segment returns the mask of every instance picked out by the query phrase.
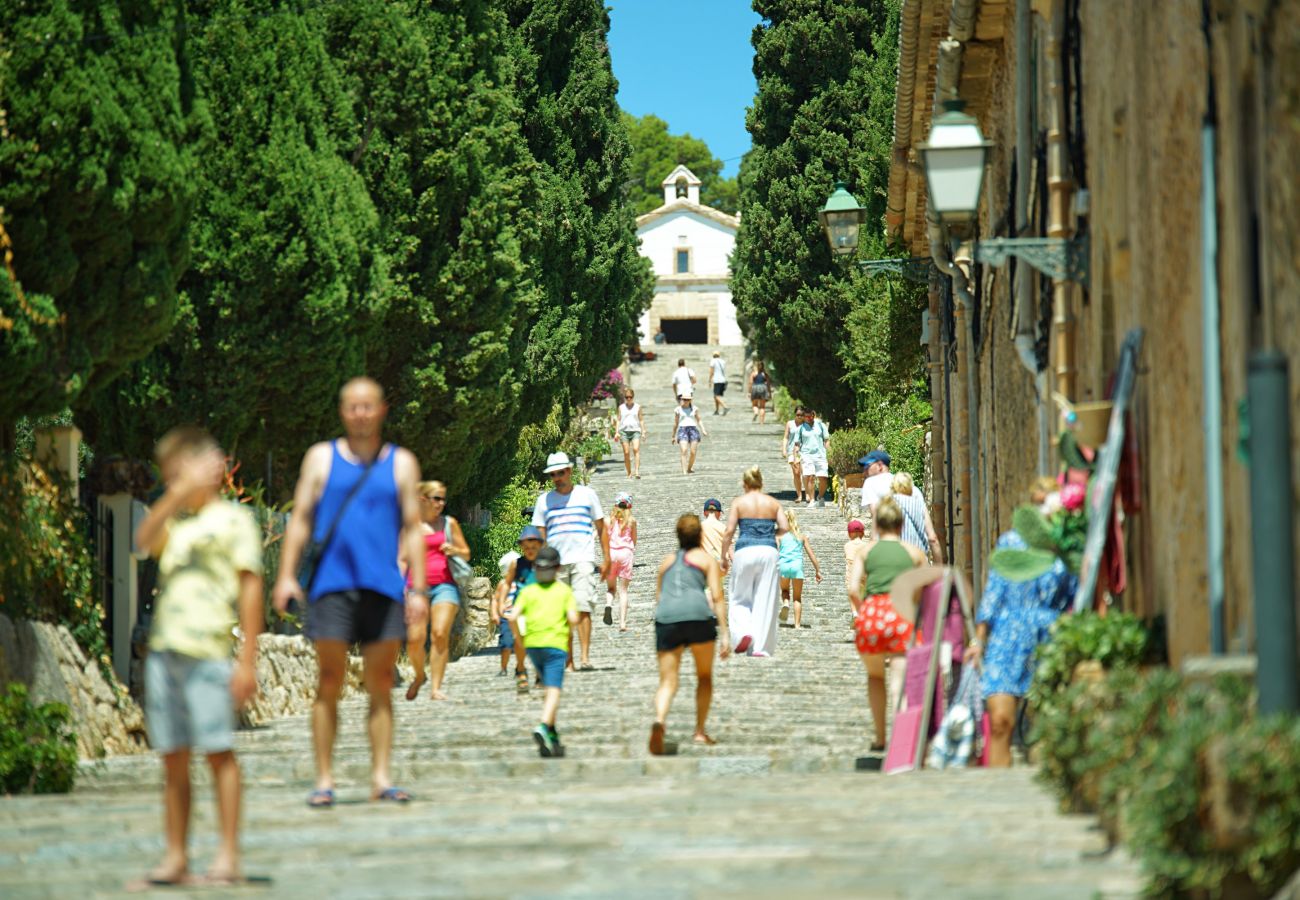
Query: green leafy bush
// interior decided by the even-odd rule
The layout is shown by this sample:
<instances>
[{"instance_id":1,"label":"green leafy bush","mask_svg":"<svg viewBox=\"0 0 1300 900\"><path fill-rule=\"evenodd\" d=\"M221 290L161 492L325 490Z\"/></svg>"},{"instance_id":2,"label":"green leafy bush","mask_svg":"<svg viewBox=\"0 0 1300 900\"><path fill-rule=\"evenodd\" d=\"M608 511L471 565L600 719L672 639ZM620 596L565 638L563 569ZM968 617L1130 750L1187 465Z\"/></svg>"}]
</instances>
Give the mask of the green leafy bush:
<instances>
[{"instance_id":1,"label":"green leafy bush","mask_svg":"<svg viewBox=\"0 0 1300 900\"><path fill-rule=\"evenodd\" d=\"M1085 661L1096 661L1105 669L1135 666L1144 660L1148 645L1148 632L1142 621L1133 615L1116 613L1101 617L1092 612L1061 616L1053 625L1051 639L1036 650L1037 664L1028 700L1038 709L1053 702L1054 696L1068 685L1078 664Z\"/></svg>"},{"instance_id":2,"label":"green leafy bush","mask_svg":"<svg viewBox=\"0 0 1300 900\"><path fill-rule=\"evenodd\" d=\"M490 578L496 583L500 576L496 562L506 553L516 549L520 531L531 519L524 515L524 510L533 506L540 492L547 488L529 475L520 474L504 487L489 505L490 523L485 529L463 524L462 528L471 550L471 558L477 572Z\"/></svg>"},{"instance_id":3,"label":"green leafy bush","mask_svg":"<svg viewBox=\"0 0 1300 900\"><path fill-rule=\"evenodd\" d=\"M778 386L773 392L770 407L775 410L776 419L783 423L793 418L795 406L801 405L801 401L796 400L784 386Z\"/></svg>"},{"instance_id":4,"label":"green leafy bush","mask_svg":"<svg viewBox=\"0 0 1300 900\"><path fill-rule=\"evenodd\" d=\"M96 563L87 538L86 516L66 481L36 464L21 463L11 457L0 459L0 611L11 617L66 625L88 658L97 660L104 669L110 665L103 625L104 615L101 598L95 588Z\"/></svg>"},{"instance_id":5,"label":"green leafy bush","mask_svg":"<svg viewBox=\"0 0 1300 900\"><path fill-rule=\"evenodd\" d=\"M64 704L46 703L36 707L30 702L26 685L12 682L0 700L0 792L7 794L24 793L66 793L73 787L77 769L77 753L75 736L66 728L71 714Z\"/></svg>"},{"instance_id":6,"label":"green leafy bush","mask_svg":"<svg viewBox=\"0 0 1300 900\"><path fill-rule=\"evenodd\" d=\"M827 449L828 463L831 470L840 477L862 471L858 460L869 452L878 448L878 442L876 436L864 427L835 430L831 433Z\"/></svg>"}]
</instances>

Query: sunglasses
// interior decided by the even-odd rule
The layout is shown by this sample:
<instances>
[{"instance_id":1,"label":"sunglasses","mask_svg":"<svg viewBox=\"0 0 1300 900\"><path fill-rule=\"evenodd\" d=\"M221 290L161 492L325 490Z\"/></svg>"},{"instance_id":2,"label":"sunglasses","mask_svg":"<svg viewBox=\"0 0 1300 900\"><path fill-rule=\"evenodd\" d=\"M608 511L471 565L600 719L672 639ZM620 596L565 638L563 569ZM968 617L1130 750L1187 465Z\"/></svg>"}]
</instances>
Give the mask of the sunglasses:
<instances>
[{"instance_id":1,"label":"sunglasses","mask_svg":"<svg viewBox=\"0 0 1300 900\"><path fill-rule=\"evenodd\" d=\"M423 500L429 501L446 502L446 496L430 496L426 495L421 498Z\"/></svg>"}]
</instances>

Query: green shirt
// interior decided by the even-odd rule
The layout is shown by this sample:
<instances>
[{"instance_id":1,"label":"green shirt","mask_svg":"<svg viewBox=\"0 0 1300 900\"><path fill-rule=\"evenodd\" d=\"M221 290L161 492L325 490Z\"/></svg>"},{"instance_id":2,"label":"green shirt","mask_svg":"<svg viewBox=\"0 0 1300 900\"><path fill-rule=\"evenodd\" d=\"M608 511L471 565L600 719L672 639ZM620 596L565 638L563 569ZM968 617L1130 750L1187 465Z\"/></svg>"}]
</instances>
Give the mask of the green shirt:
<instances>
[{"instance_id":1,"label":"green shirt","mask_svg":"<svg viewBox=\"0 0 1300 900\"><path fill-rule=\"evenodd\" d=\"M887 540L878 542L866 555L864 562L867 573L865 592L867 596L889 593L896 577L916 566L905 545L899 541Z\"/></svg>"},{"instance_id":2,"label":"green shirt","mask_svg":"<svg viewBox=\"0 0 1300 900\"><path fill-rule=\"evenodd\" d=\"M550 648L568 650L570 628L567 613L577 611L575 595L569 586L557 580L549 584L533 583L520 590L514 604L526 648Z\"/></svg>"}]
</instances>

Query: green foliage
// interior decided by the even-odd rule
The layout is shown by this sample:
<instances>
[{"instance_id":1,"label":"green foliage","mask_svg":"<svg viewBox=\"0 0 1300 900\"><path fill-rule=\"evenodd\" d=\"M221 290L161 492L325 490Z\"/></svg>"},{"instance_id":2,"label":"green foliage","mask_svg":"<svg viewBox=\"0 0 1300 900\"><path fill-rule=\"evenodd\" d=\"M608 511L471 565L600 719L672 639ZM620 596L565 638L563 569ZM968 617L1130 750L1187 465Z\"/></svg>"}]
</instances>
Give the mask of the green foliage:
<instances>
[{"instance_id":1,"label":"green foliage","mask_svg":"<svg viewBox=\"0 0 1300 900\"><path fill-rule=\"evenodd\" d=\"M858 461L864 456L879 446L876 436L866 429L860 427L835 430L831 433L827 449L827 458L830 469L839 477L860 472L862 468Z\"/></svg>"},{"instance_id":2,"label":"green foliage","mask_svg":"<svg viewBox=\"0 0 1300 900\"><path fill-rule=\"evenodd\" d=\"M704 204L734 215L739 209L739 192L736 178L722 178L723 162L715 158L705 142L688 134L676 135L669 134L668 123L653 114L637 118L623 111L622 117L631 147L629 162L629 200L638 215L652 211L664 203L661 182L679 165L684 165L700 179L700 201Z\"/></svg>"},{"instance_id":3,"label":"green foliage","mask_svg":"<svg viewBox=\"0 0 1300 900\"><path fill-rule=\"evenodd\" d=\"M541 492L549 488L529 475L518 475L502 489L489 505L490 523L485 529L461 524L471 551L471 557L478 573L491 578L495 584L501 577L496 563L504 554L517 549L518 537L523 527L531 522L531 518L525 516L523 511L531 507Z\"/></svg>"},{"instance_id":4,"label":"green foliage","mask_svg":"<svg viewBox=\"0 0 1300 900\"><path fill-rule=\"evenodd\" d=\"M777 386L773 392L770 406L775 412L776 419L781 422L788 422L793 418L794 410L801 402L794 399L784 386Z\"/></svg>"},{"instance_id":5,"label":"green foliage","mask_svg":"<svg viewBox=\"0 0 1300 900\"><path fill-rule=\"evenodd\" d=\"M8 617L64 624L89 658L108 668L108 650L104 634L102 601L96 587L97 567L86 536L86 515L67 483L35 464L21 464L10 457L0 457L0 610Z\"/></svg>"},{"instance_id":6,"label":"green foliage","mask_svg":"<svg viewBox=\"0 0 1300 900\"><path fill-rule=\"evenodd\" d=\"M187 263L186 222L194 195L195 132L203 113L184 89L188 51L179 4L96 0L38 3L0 0L5 50L0 55L0 218L11 240L16 281L0 266L0 423L56 411L81 402L165 337L177 315L176 285Z\"/></svg>"},{"instance_id":7,"label":"green foliage","mask_svg":"<svg viewBox=\"0 0 1300 900\"><path fill-rule=\"evenodd\" d=\"M78 760L75 736L67 727L70 717L69 709L60 703L31 704L25 684L14 682L9 685L0 699L0 794L34 793L38 794L65 793L72 789L76 777Z\"/></svg>"},{"instance_id":8,"label":"green foliage","mask_svg":"<svg viewBox=\"0 0 1300 900\"><path fill-rule=\"evenodd\" d=\"M194 35L195 88L208 107L217 139L206 143L196 182L198 201L191 224L194 264L183 280L180 319L169 341L134 368L120 391L96 404L96 419L86 427L96 441L116 450L146 457L152 442L181 416L203 416L204 423L232 454L261 466L269 451L281 493L290 491L301 454L314 440L337 430L336 393L344 378L364 372L379 270L375 255L376 213L361 180L343 156L356 142L346 89L328 56L321 31L308 17L267 0L214 0L211 10L217 17Z\"/></svg>"},{"instance_id":9,"label":"green foliage","mask_svg":"<svg viewBox=\"0 0 1300 900\"><path fill-rule=\"evenodd\" d=\"M1148 646L1148 631L1142 621L1132 614L1116 613L1100 616L1090 610L1080 613L1061 616L1052 626L1051 639L1036 650L1036 666L1028 700L1038 709L1053 702L1056 694L1065 689L1080 662L1095 661L1107 670L1135 666L1144 660Z\"/></svg>"},{"instance_id":10,"label":"green foliage","mask_svg":"<svg viewBox=\"0 0 1300 900\"><path fill-rule=\"evenodd\" d=\"M873 408L879 397L869 395L860 403L856 384L846 380L848 361L858 354L851 340L850 316L877 290L852 266L833 259L816 215L839 179L848 181L867 210L863 254L881 255L885 189L887 185L897 60L898 0L755 0L755 10L766 20L753 32L758 93L746 120L754 145L742 164L740 179L744 212L733 257L733 292L741 319L754 338L756 353L771 364L780 380L837 426L858 417L860 405ZM859 421L880 435L877 421ZM898 350L915 356L916 348L899 345Z\"/></svg>"},{"instance_id":11,"label":"green foliage","mask_svg":"<svg viewBox=\"0 0 1300 900\"><path fill-rule=\"evenodd\" d=\"M891 456L891 470L895 472L908 472L917 486L925 484L925 422L931 418L931 407L923 383L917 382L913 391L892 397L874 396L864 392L859 394L859 410L857 424L877 436L878 442Z\"/></svg>"}]
</instances>

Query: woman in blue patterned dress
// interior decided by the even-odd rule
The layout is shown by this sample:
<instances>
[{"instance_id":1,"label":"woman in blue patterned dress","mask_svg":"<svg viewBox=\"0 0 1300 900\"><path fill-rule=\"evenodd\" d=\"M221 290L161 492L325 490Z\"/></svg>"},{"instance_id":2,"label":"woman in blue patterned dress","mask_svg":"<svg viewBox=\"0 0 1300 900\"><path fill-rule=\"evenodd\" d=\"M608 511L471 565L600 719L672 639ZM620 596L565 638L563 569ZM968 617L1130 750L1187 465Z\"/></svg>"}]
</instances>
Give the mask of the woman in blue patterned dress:
<instances>
[{"instance_id":1,"label":"woman in blue patterned dress","mask_svg":"<svg viewBox=\"0 0 1300 900\"><path fill-rule=\"evenodd\" d=\"M982 666L981 687L990 721L988 766L1005 766L1011 765L1011 739L1019 702L1028 693L1034 669L1033 656L1038 645L1048 639L1051 626L1068 607L1076 590L1077 578L1058 557L1047 572L1031 580L1017 582L1004 577L991 567L977 616L976 637L969 650L968 661ZM1031 489L1031 502L1042 510L1055 507L1056 483L1049 479L1039 479ZM999 549L1027 550L1027 543L1013 530L1002 534L996 544Z\"/></svg>"}]
</instances>

